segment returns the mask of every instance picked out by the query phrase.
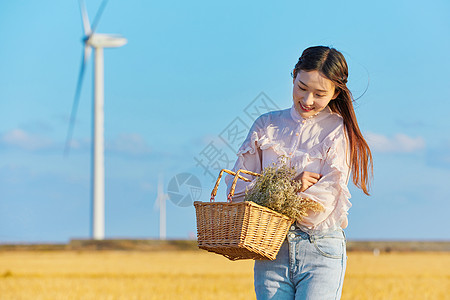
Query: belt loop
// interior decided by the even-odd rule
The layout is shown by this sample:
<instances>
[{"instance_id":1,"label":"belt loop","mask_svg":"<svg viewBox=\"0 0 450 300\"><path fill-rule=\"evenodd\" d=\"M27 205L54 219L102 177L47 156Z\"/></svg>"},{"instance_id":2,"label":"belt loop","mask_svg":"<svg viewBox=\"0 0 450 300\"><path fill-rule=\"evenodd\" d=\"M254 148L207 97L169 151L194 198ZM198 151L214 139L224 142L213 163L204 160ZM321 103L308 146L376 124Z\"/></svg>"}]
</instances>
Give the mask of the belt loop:
<instances>
[{"instance_id":1,"label":"belt loop","mask_svg":"<svg viewBox=\"0 0 450 300\"><path fill-rule=\"evenodd\" d=\"M345 242L347 243L346 234L345 236L345 231L341 228L340 228L344 237Z\"/></svg>"},{"instance_id":2,"label":"belt loop","mask_svg":"<svg viewBox=\"0 0 450 300\"><path fill-rule=\"evenodd\" d=\"M312 234L308 233L307 233L309 241L311 242L309 243L313 243L314 239L314 236Z\"/></svg>"}]
</instances>

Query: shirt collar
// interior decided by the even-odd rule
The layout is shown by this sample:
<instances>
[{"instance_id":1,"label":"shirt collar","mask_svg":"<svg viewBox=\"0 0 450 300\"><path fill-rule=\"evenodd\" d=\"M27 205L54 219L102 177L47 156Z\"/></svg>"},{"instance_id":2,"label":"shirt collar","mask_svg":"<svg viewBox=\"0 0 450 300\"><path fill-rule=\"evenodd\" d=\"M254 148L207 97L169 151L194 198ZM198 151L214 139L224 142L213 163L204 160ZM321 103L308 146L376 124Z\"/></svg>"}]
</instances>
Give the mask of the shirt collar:
<instances>
[{"instance_id":1,"label":"shirt collar","mask_svg":"<svg viewBox=\"0 0 450 300\"><path fill-rule=\"evenodd\" d=\"M297 122L310 121L314 121L316 122L324 118L333 112L331 110L329 107L329 105L317 114L313 116L307 118L303 118L298 112L296 109L294 104L293 104L290 110L290 114L293 120Z\"/></svg>"}]
</instances>

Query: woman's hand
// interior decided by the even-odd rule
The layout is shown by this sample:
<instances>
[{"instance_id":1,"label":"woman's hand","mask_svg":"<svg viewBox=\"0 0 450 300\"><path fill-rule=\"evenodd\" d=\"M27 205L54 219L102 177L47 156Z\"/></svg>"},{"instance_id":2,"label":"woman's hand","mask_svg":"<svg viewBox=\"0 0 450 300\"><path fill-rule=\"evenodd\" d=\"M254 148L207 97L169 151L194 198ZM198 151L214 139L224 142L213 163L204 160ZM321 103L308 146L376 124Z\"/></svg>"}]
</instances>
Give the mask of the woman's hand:
<instances>
[{"instance_id":1,"label":"woman's hand","mask_svg":"<svg viewBox=\"0 0 450 300\"><path fill-rule=\"evenodd\" d=\"M302 186L300 190L300 192L302 192L306 190L313 185L319 181L319 180L322 176L321 174L305 171L295 177L294 180L301 182Z\"/></svg>"}]
</instances>

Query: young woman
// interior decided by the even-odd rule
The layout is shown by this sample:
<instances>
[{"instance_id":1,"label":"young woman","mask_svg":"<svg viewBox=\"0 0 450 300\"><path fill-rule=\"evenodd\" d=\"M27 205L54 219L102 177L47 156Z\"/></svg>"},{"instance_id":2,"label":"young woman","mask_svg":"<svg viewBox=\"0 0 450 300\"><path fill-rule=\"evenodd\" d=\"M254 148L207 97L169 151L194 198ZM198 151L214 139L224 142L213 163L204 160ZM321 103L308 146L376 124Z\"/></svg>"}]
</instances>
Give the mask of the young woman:
<instances>
[{"instance_id":1,"label":"young woman","mask_svg":"<svg viewBox=\"0 0 450 300\"><path fill-rule=\"evenodd\" d=\"M302 183L300 195L321 203L325 209L318 213L311 212L307 217L292 226L275 260L271 261L260 260L255 262L254 271L254 282L257 299L304 299L313 300L340 299L346 265L346 242L343 229L347 227L347 212L351 206L347 185L351 172L354 184L368 194L369 177L372 171L372 159L370 150L360 131L352 104L353 98L347 86L348 67L343 55L335 49L318 45L304 50L293 71L293 106L289 109L270 112L259 117L254 123L246 139L238 152L238 157L233 170L244 169L259 173L266 167L277 161L280 156L287 156L291 165L295 167L298 175L294 178ZM254 179L250 182L238 181L233 201L242 201L246 190L253 188ZM226 180L229 190L233 178L227 175Z\"/></svg>"}]
</instances>

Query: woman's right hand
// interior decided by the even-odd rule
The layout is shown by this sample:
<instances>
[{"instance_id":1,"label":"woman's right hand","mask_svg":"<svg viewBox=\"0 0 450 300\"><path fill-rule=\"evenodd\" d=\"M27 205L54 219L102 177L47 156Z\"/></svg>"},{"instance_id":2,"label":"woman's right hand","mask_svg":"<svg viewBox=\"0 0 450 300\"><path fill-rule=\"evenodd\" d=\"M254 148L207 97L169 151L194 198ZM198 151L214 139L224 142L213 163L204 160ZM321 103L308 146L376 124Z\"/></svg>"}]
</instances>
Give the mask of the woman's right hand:
<instances>
[{"instance_id":1,"label":"woman's right hand","mask_svg":"<svg viewBox=\"0 0 450 300\"><path fill-rule=\"evenodd\" d=\"M322 176L322 175L317 173L305 171L295 177L294 180L301 182L302 186L300 190L300 192L303 192L313 185L319 181Z\"/></svg>"}]
</instances>

